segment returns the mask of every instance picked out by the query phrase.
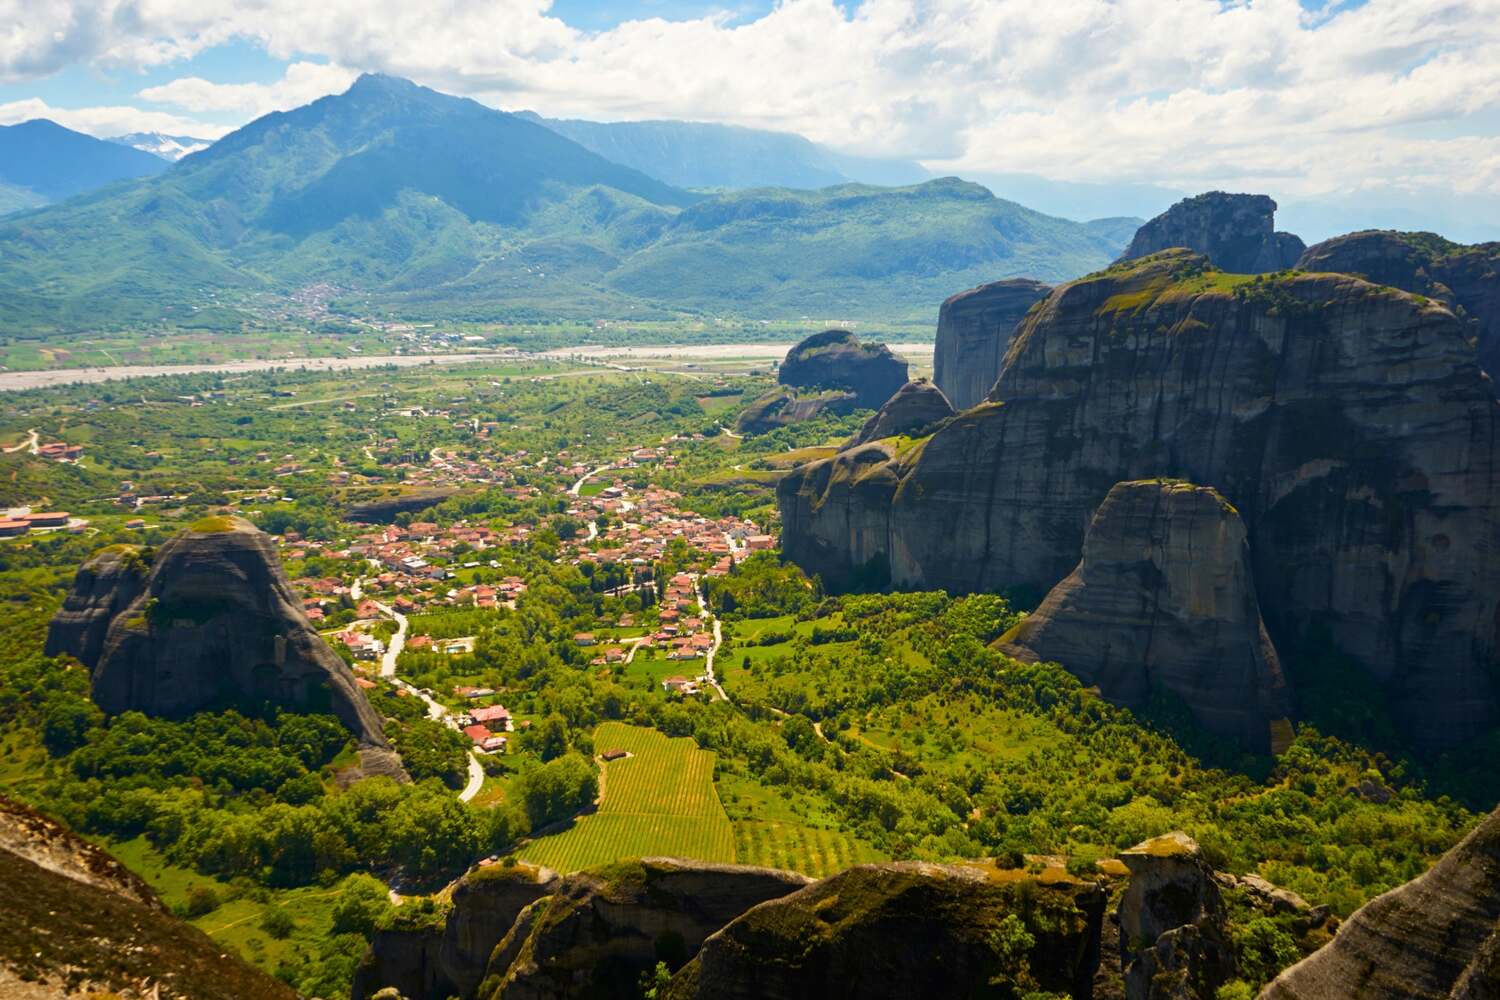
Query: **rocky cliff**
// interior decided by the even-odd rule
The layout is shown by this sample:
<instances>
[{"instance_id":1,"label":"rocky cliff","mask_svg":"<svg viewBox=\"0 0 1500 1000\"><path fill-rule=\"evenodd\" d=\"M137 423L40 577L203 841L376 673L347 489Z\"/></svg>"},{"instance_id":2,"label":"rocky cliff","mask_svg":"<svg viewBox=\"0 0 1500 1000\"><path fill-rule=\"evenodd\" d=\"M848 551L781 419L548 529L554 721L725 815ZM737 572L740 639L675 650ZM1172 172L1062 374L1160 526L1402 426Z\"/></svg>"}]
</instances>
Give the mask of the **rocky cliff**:
<instances>
[{"instance_id":1,"label":"rocky cliff","mask_svg":"<svg viewBox=\"0 0 1500 1000\"><path fill-rule=\"evenodd\" d=\"M1264 751L1270 748L1270 724L1291 715L1291 694L1260 616L1245 529L1237 511L1215 490L1173 481L1149 480L1116 484L1101 503L1088 528L1079 565L1049 593L1038 609L1002 639L1001 649L1020 659L1058 662L1113 701L1139 708L1157 687L1181 697L1205 729Z\"/></svg>"},{"instance_id":2,"label":"rocky cliff","mask_svg":"<svg viewBox=\"0 0 1500 1000\"><path fill-rule=\"evenodd\" d=\"M1126 260L1144 257L1172 248L1185 248L1203 254L1217 267L1224 271L1237 274L1253 274L1277 271L1294 266L1305 249L1303 242L1295 235L1274 231L1275 201L1264 195L1236 194L1214 191L1183 200L1143 225L1137 232L1121 259Z\"/></svg>"},{"instance_id":3,"label":"rocky cliff","mask_svg":"<svg viewBox=\"0 0 1500 1000\"><path fill-rule=\"evenodd\" d=\"M1493 377L1500 377L1500 242L1470 246L1452 243L1434 234L1381 231L1367 231L1337 237L1307 249L1296 266L1307 271L1328 271L1359 275L1371 281L1437 299L1469 323L1481 367Z\"/></svg>"},{"instance_id":4,"label":"rocky cliff","mask_svg":"<svg viewBox=\"0 0 1500 1000\"><path fill-rule=\"evenodd\" d=\"M1496 810L1424 875L1367 903L1344 923L1331 943L1278 976L1260 995L1261 1000L1493 1000L1500 995L1500 812Z\"/></svg>"},{"instance_id":5,"label":"rocky cliff","mask_svg":"<svg viewBox=\"0 0 1500 1000\"><path fill-rule=\"evenodd\" d=\"M938 423L954 414L954 409L940 389L927 379L917 379L902 386L862 427L845 447L851 447L892 436L917 434L931 429Z\"/></svg>"},{"instance_id":6,"label":"rocky cliff","mask_svg":"<svg viewBox=\"0 0 1500 1000\"><path fill-rule=\"evenodd\" d=\"M1227 933L1226 912L1213 869L1204 858L1198 844L1180 831L1152 838L1120 854L1131 875L1117 912L1127 1000L1176 1000L1214 997L1218 988L1234 976L1236 966Z\"/></svg>"},{"instance_id":7,"label":"rocky cliff","mask_svg":"<svg viewBox=\"0 0 1500 1000\"><path fill-rule=\"evenodd\" d=\"M844 330L827 330L805 338L788 352L778 371L778 381L783 385L801 389L836 389L854 392L858 408L878 408L908 380L908 363L898 358L883 344L862 344L852 332Z\"/></svg>"},{"instance_id":8,"label":"rocky cliff","mask_svg":"<svg viewBox=\"0 0 1500 1000\"><path fill-rule=\"evenodd\" d=\"M956 410L966 409L983 401L999 376L1002 362L1014 331L1029 309L1051 291L1050 286L1028 279L1009 279L990 283L953 295L941 304L934 353L934 381Z\"/></svg>"},{"instance_id":9,"label":"rocky cliff","mask_svg":"<svg viewBox=\"0 0 1500 1000\"><path fill-rule=\"evenodd\" d=\"M394 987L407 1000L445 1000L454 996L469 1000L475 997L494 950L515 924L517 916L531 904L557 891L558 879L550 870L521 865L508 868L494 864L468 873L451 888L451 909L441 930L378 930L354 978L352 1000L366 1000L382 989Z\"/></svg>"},{"instance_id":10,"label":"rocky cliff","mask_svg":"<svg viewBox=\"0 0 1500 1000\"><path fill-rule=\"evenodd\" d=\"M736 432L742 435L752 435L764 433L780 427L812 419L825 412L840 415L848 414L859 408L858 398L853 392L845 390L815 390L801 393L785 388L776 388L757 398L737 417Z\"/></svg>"},{"instance_id":11,"label":"rocky cliff","mask_svg":"<svg viewBox=\"0 0 1500 1000\"><path fill-rule=\"evenodd\" d=\"M26 806L0 797L0 898L4 898L4 919L0 921L0 996L38 1000L81 996L150 997L159 1000L295 1000L292 989L232 956L202 932L174 918L147 885L107 853Z\"/></svg>"},{"instance_id":12,"label":"rocky cliff","mask_svg":"<svg viewBox=\"0 0 1500 1000\"><path fill-rule=\"evenodd\" d=\"M1500 672L1496 649L1500 563L1485 554L1500 550L1500 412L1458 318L1437 303L1347 276L1294 274L1255 278L1223 274L1188 251L1169 251L1064 285L1027 316L989 402L958 414L929 437L897 449L877 442L795 470L777 485L785 554L832 585L862 579L959 592L1025 586L1043 594L1077 566L1087 523L1112 486L1123 481L1167 476L1214 487L1239 511L1250 539L1252 564L1268 631L1283 655L1316 626L1385 686L1395 715L1418 745L1433 748L1460 742L1492 725L1500 708Z\"/></svg>"},{"instance_id":13,"label":"rocky cliff","mask_svg":"<svg viewBox=\"0 0 1500 1000\"><path fill-rule=\"evenodd\" d=\"M510 935L497 946L486 983L497 983L488 995L494 1000L568 1000L575 997L639 997L638 978L661 960L674 970L696 953L706 938L752 907L800 889L811 881L801 875L768 869L656 858L625 862L568 876L548 899L525 912Z\"/></svg>"},{"instance_id":14,"label":"rocky cliff","mask_svg":"<svg viewBox=\"0 0 1500 1000\"><path fill-rule=\"evenodd\" d=\"M272 540L248 522L229 516L203 519L159 548L147 568L143 554L109 550L86 562L48 632L47 651L72 655L90 668L93 700L108 713L136 710L155 715L182 715L221 704L270 702L299 710L333 712L360 741L365 769L399 774L399 767L384 738L380 720L356 686L351 671L314 631L280 564Z\"/></svg>"},{"instance_id":15,"label":"rocky cliff","mask_svg":"<svg viewBox=\"0 0 1500 1000\"><path fill-rule=\"evenodd\" d=\"M1097 884L1078 882L1055 870L1047 879L962 865L939 865L914 862L857 866L787 896L755 907L706 940L696 958L673 978L666 995L671 1000L819 1000L930 997L1017 996L1037 991L1087 998L1098 962L1105 895Z\"/></svg>"}]
</instances>

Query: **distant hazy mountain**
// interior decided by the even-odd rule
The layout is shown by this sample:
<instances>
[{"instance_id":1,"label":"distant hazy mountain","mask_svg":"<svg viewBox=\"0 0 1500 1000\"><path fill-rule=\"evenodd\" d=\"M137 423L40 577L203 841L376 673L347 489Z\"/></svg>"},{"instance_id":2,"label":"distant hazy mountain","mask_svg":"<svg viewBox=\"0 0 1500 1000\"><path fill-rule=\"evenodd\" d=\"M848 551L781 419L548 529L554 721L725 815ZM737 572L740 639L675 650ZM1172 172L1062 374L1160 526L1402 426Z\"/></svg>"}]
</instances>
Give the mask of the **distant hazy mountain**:
<instances>
[{"instance_id":1,"label":"distant hazy mountain","mask_svg":"<svg viewBox=\"0 0 1500 1000\"><path fill-rule=\"evenodd\" d=\"M185 156L208 147L212 141L193 137L168 135L158 132L136 132L109 138L106 141L126 146L155 155L170 162L175 162Z\"/></svg>"},{"instance_id":2,"label":"distant hazy mountain","mask_svg":"<svg viewBox=\"0 0 1500 1000\"><path fill-rule=\"evenodd\" d=\"M992 196L985 188L948 179L900 189L845 185L810 192L763 188L710 197L691 193L604 157L533 121L385 76L364 76L345 93L258 119L156 176L30 213L23 224L0 220L0 328L60 328L225 315L225 306L256 309L315 281L342 289L342 304L351 311L484 319L623 318L713 312L755 316L927 317L948 294L981 281L1024 274L1055 282L1107 264L1124 245L1118 233L1046 216Z\"/></svg>"},{"instance_id":3,"label":"distant hazy mountain","mask_svg":"<svg viewBox=\"0 0 1500 1000\"><path fill-rule=\"evenodd\" d=\"M929 180L933 175L914 162L855 157L834 152L799 135L716 124L675 121L650 121L603 123L581 120L548 119L527 110L519 115L539 123L605 157L679 187L708 190L777 187L812 189L852 182L899 186Z\"/></svg>"},{"instance_id":4,"label":"distant hazy mountain","mask_svg":"<svg viewBox=\"0 0 1500 1000\"><path fill-rule=\"evenodd\" d=\"M0 183L10 189L10 195L0 191L0 206L11 204L13 210L65 199L123 179L136 178L162 172L167 166L159 158L70 130L46 119L36 119L11 126L0 126Z\"/></svg>"}]
</instances>

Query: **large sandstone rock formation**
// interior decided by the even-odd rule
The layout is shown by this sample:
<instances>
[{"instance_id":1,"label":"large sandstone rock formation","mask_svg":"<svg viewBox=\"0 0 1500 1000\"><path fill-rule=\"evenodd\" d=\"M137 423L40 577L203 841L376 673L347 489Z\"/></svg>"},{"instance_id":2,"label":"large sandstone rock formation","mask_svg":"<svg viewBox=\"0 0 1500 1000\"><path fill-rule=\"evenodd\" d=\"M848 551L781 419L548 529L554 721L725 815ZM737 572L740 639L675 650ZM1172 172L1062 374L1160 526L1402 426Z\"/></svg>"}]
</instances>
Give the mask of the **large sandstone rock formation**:
<instances>
[{"instance_id":1,"label":"large sandstone rock formation","mask_svg":"<svg viewBox=\"0 0 1500 1000\"><path fill-rule=\"evenodd\" d=\"M1007 279L986 284L955 294L942 303L939 314L934 352L934 381L955 408L962 411L985 400L1000 373L1002 363L1015 330L1030 308L1050 294L1050 286L1028 279Z\"/></svg>"},{"instance_id":2,"label":"large sandstone rock formation","mask_svg":"<svg viewBox=\"0 0 1500 1000\"><path fill-rule=\"evenodd\" d=\"M1237 512L1216 490L1173 481L1147 480L1113 486L1095 514L1085 537L1081 562L1002 643L1001 649L1018 658L1059 662L1110 699L1134 707L1143 705L1158 686L1184 699L1204 729L1265 751L1270 745L1270 724L1291 715L1291 697L1276 654L1261 620L1244 526Z\"/></svg>"},{"instance_id":3,"label":"large sandstone rock formation","mask_svg":"<svg viewBox=\"0 0 1500 1000\"><path fill-rule=\"evenodd\" d=\"M801 389L839 389L854 392L858 408L877 408L908 380L908 363L895 356L885 344L862 344L854 334L845 330L830 329L805 338L788 352L778 371L778 381L783 385Z\"/></svg>"},{"instance_id":4,"label":"large sandstone rock formation","mask_svg":"<svg viewBox=\"0 0 1500 1000\"><path fill-rule=\"evenodd\" d=\"M737 418L736 432L742 435L754 435L768 432L781 427L812 419L825 412L840 415L850 414L860 406L857 396L851 390L818 390L802 393L781 387L767 392L752 402Z\"/></svg>"},{"instance_id":5,"label":"large sandstone rock formation","mask_svg":"<svg viewBox=\"0 0 1500 1000\"><path fill-rule=\"evenodd\" d=\"M1197 843L1183 833L1175 832L1153 838L1120 853L1131 879L1118 907L1121 955L1124 962L1126 1000L1199 1000L1213 997L1218 988L1234 976L1235 962L1226 931L1226 912L1212 867L1205 860Z\"/></svg>"},{"instance_id":6,"label":"large sandstone rock formation","mask_svg":"<svg viewBox=\"0 0 1500 1000\"><path fill-rule=\"evenodd\" d=\"M1126 260L1144 257L1171 248L1184 248L1204 254L1217 267L1229 273L1250 274L1276 271L1294 266L1305 248L1303 242L1295 235L1274 231L1275 202L1266 195L1235 194L1213 191L1183 200L1143 225L1138 231L1121 259Z\"/></svg>"},{"instance_id":7,"label":"large sandstone rock formation","mask_svg":"<svg viewBox=\"0 0 1500 1000\"><path fill-rule=\"evenodd\" d=\"M495 948L511 929L522 910L557 890L559 880L552 871L523 865L508 867L492 865L469 872L454 885L450 895L452 907L441 930L383 930L376 933L366 955L354 976L352 1000L367 1000L384 988L393 988L409 1000L443 1000L455 996L470 1000L476 995Z\"/></svg>"},{"instance_id":8,"label":"large sandstone rock formation","mask_svg":"<svg viewBox=\"0 0 1500 1000\"><path fill-rule=\"evenodd\" d=\"M672 979L666 995L671 1000L904 1000L911 997L1021 996L1033 990L1088 998L1098 961L1105 894L1097 884L1078 882L1063 876L1035 881L1023 873L914 862L858 866L749 911L705 941L697 957Z\"/></svg>"},{"instance_id":9,"label":"large sandstone rock formation","mask_svg":"<svg viewBox=\"0 0 1500 1000\"><path fill-rule=\"evenodd\" d=\"M295 1000L295 991L232 955L202 932L174 918L151 889L106 852L24 805L0 797L0 896L4 901L4 919L0 921L0 996L38 1000L79 996L152 997L162 1000Z\"/></svg>"},{"instance_id":10,"label":"large sandstone rock formation","mask_svg":"<svg viewBox=\"0 0 1500 1000\"><path fill-rule=\"evenodd\" d=\"M1494 378L1500 378L1500 242L1469 246L1452 243L1434 234L1385 231L1365 231L1337 237L1308 248L1296 265L1307 271L1333 271L1361 276L1371 281L1437 299L1469 323L1476 344L1480 366Z\"/></svg>"},{"instance_id":11,"label":"large sandstone rock formation","mask_svg":"<svg viewBox=\"0 0 1500 1000\"><path fill-rule=\"evenodd\" d=\"M1496 638L1500 614L1500 470L1500 410L1458 318L1437 303L1339 274L1234 277L1213 270L1195 253L1171 251L1113 267L1060 288L1026 318L989 402L958 414L930 437L899 451L873 443L794 470L777 485L785 554L833 585L859 577L959 592L1025 586L1043 594L1077 566L1090 517L1115 483L1161 476L1213 486L1238 509L1248 532L1261 606L1270 635L1284 655L1316 627L1386 686L1394 713L1418 744L1431 749L1461 741L1493 725L1500 707Z\"/></svg>"},{"instance_id":12,"label":"large sandstone rock formation","mask_svg":"<svg viewBox=\"0 0 1500 1000\"><path fill-rule=\"evenodd\" d=\"M1260 1000L1494 1000L1500 996L1500 813L1498 809L1422 876L1367 903L1344 923L1331 943L1278 976L1260 995Z\"/></svg>"},{"instance_id":13,"label":"large sandstone rock formation","mask_svg":"<svg viewBox=\"0 0 1500 1000\"><path fill-rule=\"evenodd\" d=\"M892 436L914 434L930 429L939 422L953 415L955 410L941 390L927 379L918 379L905 384L870 417L846 447L851 447Z\"/></svg>"},{"instance_id":14,"label":"large sandstone rock formation","mask_svg":"<svg viewBox=\"0 0 1500 1000\"><path fill-rule=\"evenodd\" d=\"M769 869L657 858L625 862L568 876L552 895L522 913L512 931L495 950L488 975L499 979L491 1000L569 1000L576 997L637 998L639 976L661 960L675 969L696 953L706 938L752 907L795 891L811 882L803 876Z\"/></svg>"},{"instance_id":15,"label":"large sandstone rock formation","mask_svg":"<svg viewBox=\"0 0 1500 1000\"><path fill-rule=\"evenodd\" d=\"M269 702L300 710L333 712L360 741L366 770L401 774L384 738L380 719L356 686L351 671L315 632L286 576L269 537L244 520L230 517L206 518L164 544L147 565L144 551L109 549L89 560L78 572L73 589L49 629L46 652L74 656L91 670L93 700L109 714L135 709L153 715L176 716L224 704Z\"/></svg>"}]
</instances>

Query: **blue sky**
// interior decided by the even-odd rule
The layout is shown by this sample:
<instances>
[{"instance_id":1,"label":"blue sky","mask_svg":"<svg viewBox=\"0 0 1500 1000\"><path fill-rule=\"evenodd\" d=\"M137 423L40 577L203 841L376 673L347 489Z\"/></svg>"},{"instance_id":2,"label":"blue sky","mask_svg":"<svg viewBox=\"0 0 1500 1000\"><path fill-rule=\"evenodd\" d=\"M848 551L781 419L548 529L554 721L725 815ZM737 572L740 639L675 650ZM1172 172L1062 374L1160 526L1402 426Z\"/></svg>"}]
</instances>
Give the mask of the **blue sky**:
<instances>
[{"instance_id":1,"label":"blue sky","mask_svg":"<svg viewBox=\"0 0 1500 1000\"><path fill-rule=\"evenodd\" d=\"M919 160L933 172L976 176L1023 173L1088 184L1155 184L1181 191L1221 188L1266 191L1279 198L1450 204L1461 218L1500 197L1500 0L810 0L761 0L724 4L663 0L627 4L572 0L443 0L441 17L407 0L260 0L252 6L227 0L23 0L28 10L0 40L0 124L42 116L99 136L148 129L214 138L255 117L341 91L362 71L387 72L498 107L604 120L674 117L791 131L845 152Z\"/></svg>"}]
</instances>

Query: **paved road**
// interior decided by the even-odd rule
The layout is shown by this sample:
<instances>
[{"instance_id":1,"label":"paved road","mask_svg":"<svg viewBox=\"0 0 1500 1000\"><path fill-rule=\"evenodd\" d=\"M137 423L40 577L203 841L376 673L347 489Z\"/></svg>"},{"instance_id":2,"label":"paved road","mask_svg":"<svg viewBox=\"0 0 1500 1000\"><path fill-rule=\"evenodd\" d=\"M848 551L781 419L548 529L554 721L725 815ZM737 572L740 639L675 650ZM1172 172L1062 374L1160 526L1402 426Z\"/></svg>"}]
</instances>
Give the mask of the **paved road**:
<instances>
[{"instance_id":1,"label":"paved road","mask_svg":"<svg viewBox=\"0 0 1500 1000\"><path fill-rule=\"evenodd\" d=\"M705 675L710 685L717 693L721 699L728 701L728 697L715 675L714 668L714 660L722 642L722 634L721 625L718 619L710 614L705 598L701 580L695 580L695 585L700 612L700 616L706 619L712 617L712 622L714 641L712 647L707 651L705 666Z\"/></svg>"},{"instance_id":2,"label":"paved road","mask_svg":"<svg viewBox=\"0 0 1500 1000\"><path fill-rule=\"evenodd\" d=\"M576 482L570 486L567 492L574 496L578 496L582 487L587 480L595 475L613 468L611 464L604 464L586 473Z\"/></svg>"},{"instance_id":3,"label":"paved road","mask_svg":"<svg viewBox=\"0 0 1500 1000\"><path fill-rule=\"evenodd\" d=\"M380 601L375 601L375 606L398 623L398 629L382 659L381 676L410 695L418 698L426 705L428 718L442 723L457 731L459 726L446 707L416 687L396 677L396 663L405 643L409 625L408 617ZM475 797L483 785L485 774L477 755L471 750L468 754L467 783L458 795L459 801L468 802ZM362 585L362 581L357 580L355 586L351 588L351 596L356 600L360 599L354 590Z\"/></svg>"},{"instance_id":4,"label":"paved road","mask_svg":"<svg viewBox=\"0 0 1500 1000\"><path fill-rule=\"evenodd\" d=\"M398 629L391 641L381 661L381 676L387 678L395 678L397 659L405 644L409 624L408 617L380 601L374 601L376 607L396 621Z\"/></svg>"}]
</instances>

